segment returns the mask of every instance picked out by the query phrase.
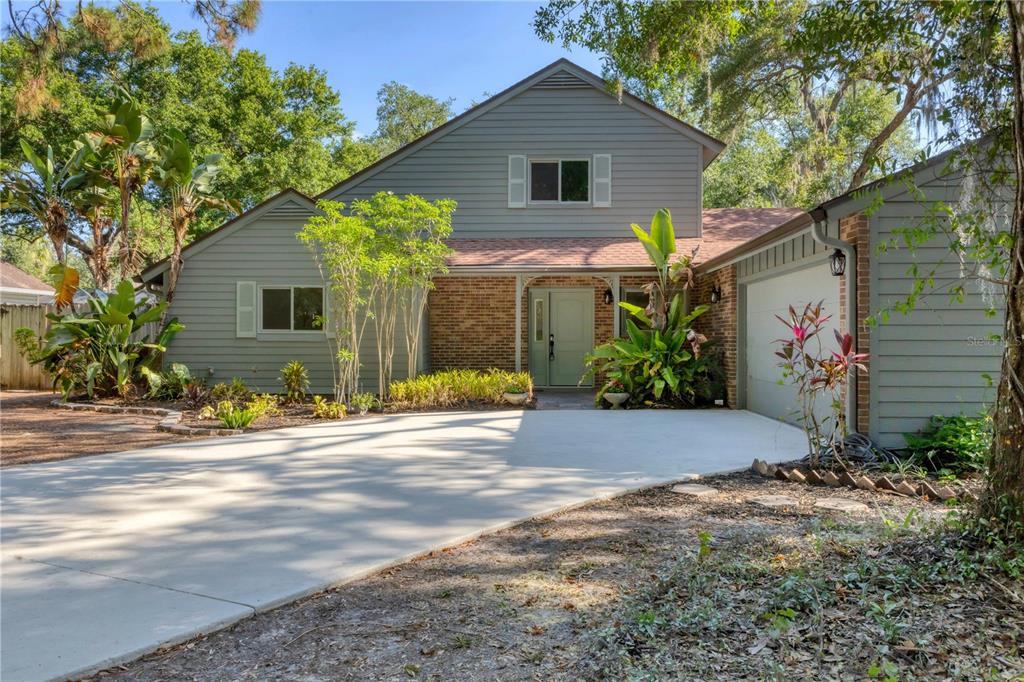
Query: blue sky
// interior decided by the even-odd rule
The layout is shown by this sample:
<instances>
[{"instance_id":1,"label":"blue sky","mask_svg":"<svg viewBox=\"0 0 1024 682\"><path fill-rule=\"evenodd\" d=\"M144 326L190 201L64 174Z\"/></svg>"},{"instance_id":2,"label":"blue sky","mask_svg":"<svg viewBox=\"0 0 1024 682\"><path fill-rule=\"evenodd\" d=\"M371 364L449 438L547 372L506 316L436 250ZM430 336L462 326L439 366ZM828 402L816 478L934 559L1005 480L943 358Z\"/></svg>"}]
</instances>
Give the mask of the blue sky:
<instances>
[{"instance_id":1,"label":"blue sky","mask_svg":"<svg viewBox=\"0 0 1024 682\"><path fill-rule=\"evenodd\" d=\"M487 93L494 94L563 55L598 73L601 67L599 56L579 48L569 51L537 39L530 24L539 2L313 2L264 0L262 17L254 33L242 37L237 46L264 52L270 65L279 71L291 63L312 64L327 72L331 85L340 92L344 114L357 122L359 134L371 133L375 126L376 92L381 84L394 79L421 92L441 98L453 97L456 114ZM174 30L200 27L186 3L166 1L155 5Z\"/></svg>"}]
</instances>

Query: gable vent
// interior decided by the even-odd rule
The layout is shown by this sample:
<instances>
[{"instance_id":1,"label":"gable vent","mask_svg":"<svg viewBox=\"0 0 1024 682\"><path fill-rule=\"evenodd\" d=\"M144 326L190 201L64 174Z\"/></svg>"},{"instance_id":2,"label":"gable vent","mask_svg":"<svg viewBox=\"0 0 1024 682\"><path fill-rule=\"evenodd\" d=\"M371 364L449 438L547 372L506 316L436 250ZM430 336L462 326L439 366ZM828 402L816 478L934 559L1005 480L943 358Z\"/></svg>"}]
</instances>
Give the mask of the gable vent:
<instances>
[{"instance_id":1,"label":"gable vent","mask_svg":"<svg viewBox=\"0 0 1024 682\"><path fill-rule=\"evenodd\" d=\"M587 88L592 87L590 84L573 74L564 71L560 71L538 82L534 87L545 89L568 89Z\"/></svg>"}]
</instances>

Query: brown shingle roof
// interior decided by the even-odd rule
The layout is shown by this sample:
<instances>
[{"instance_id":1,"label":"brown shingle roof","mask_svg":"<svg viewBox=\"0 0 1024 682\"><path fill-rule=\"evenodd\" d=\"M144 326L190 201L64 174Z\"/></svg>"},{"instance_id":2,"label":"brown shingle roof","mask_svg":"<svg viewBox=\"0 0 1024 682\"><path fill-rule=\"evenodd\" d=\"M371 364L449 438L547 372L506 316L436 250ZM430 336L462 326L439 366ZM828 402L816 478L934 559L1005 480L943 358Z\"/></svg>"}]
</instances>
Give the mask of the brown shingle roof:
<instances>
[{"instance_id":1,"label":"brown shingle roof","mask_svg":"<svg viewBox=\"0 0 1024 682\"><path fill-rule=\"evenodd\" d=\"M33 276L21 270L12 264L7 262L0 261L0 286L7 287L50 292L54 291L53 287L45 283Z\"/></svg>"},{"instance_id":2,"label":"brown shingle roof","mask_svg":"<svg viewBox=\"0 0 1024 682\"><path fill-rule=\"evenodd\" d=\"M451 268L496 268L513 269L521 267L560 268L596 268L649 267L650 263L642 246L633 236L609 237L452 239L450 244L457 252L448 260ZM703 213L703 237L677 239L677 253L687 254L699 244L698 263L708 260L781 225L804 212L799 208L728 208L724 209L705 209Z\"/></svg>"}]
</instances>

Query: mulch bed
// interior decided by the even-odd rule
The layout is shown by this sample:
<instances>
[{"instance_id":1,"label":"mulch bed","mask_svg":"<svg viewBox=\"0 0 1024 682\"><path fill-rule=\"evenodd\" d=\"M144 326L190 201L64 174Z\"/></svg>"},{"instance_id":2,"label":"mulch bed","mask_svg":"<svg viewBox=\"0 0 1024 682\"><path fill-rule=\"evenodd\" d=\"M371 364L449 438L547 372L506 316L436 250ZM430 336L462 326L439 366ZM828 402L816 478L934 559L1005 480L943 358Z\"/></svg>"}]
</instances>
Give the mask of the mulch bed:
<instances>
[{"instance_id":1,"label":"mulch bed","mask_svg":"<svg viewBox=\"0 0 1024 682\"><path fill-rule=\"evenodd\" d=\"M82 456L125 451L181 441L183 436L160 432L155 429L161 417L83 412L71 412L55 408L49 405L57 396L49 392L26 393L12 391L0 394L0 467L68 459Z\"/></svg>"},{"instance_id":2,"label":"mulch bed","mask_svg":"<svg viewBox=\"0 0 1024 682\"><path fill-rule=\"evenodd\" d=\"M264 680L273 679L331 680L828 679L1017 679L1024 671L1024 582L963 560L955 531L942 530L949 507L915 498L793 484L745 473L705 479L720 492L711 499L693 499L662 487L597 503L521 525L242 621L231 627L99 675L96 679ZM848 515L813 509L813 502L828 495L867 503L868 513ZM765 509L749 503L752 496L783 494L799 501L792 509Z\"/></svg>"}]
</instances>

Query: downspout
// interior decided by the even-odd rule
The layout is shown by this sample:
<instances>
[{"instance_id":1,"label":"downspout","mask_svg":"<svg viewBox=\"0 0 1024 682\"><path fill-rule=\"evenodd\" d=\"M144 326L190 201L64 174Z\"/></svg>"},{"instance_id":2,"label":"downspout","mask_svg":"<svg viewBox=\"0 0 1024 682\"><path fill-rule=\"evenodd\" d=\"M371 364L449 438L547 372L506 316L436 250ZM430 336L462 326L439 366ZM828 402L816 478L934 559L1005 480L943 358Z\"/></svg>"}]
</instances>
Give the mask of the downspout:
<instances>
[{"instance_id":1,"label":"downspout","mask_svg":"<svg viewBox=\"0 0 1024 682\"><path fill-rule=\"evenodd\" d=\"M845 282L846 295L845 300L847 329L856 339L858 326L857 313L857 271L856 250L854 246L844 241L830 237L824 232L828 221L827 210L819 206L809 212L814 222L811 231L812 239L826 247L842 251L846 257ZM847 383L845 412L848 432L857 432L857 381Z\"/></svg>"}]
</instances>

